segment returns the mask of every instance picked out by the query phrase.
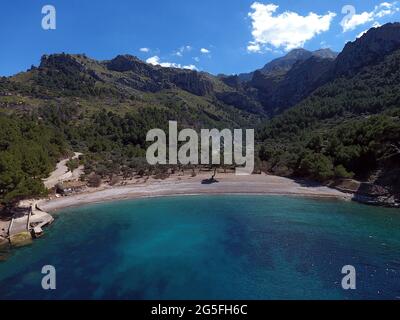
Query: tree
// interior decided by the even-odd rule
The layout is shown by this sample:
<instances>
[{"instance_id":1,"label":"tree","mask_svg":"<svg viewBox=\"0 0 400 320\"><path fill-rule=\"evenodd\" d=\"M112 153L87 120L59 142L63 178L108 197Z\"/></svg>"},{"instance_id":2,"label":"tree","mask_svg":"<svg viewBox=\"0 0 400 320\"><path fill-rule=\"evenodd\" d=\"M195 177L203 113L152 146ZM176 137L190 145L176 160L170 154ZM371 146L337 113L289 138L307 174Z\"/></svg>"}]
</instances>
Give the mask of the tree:
<instances>
[{"instance_id":1,"label":"tree","mask_svg":"<svg viewBox=\"0 0 400 320\"><path fill-rule=\"evenodd\" d=\"M299 171L304 175L319 181L323 182L333 177L334 175L333 165L331 159L321 154L307 153L303 159L302 159L299 167Z\"/></svg>"},{"instance_id":2,"label":"tree","mask_svg":"<svg viewBox=\"0 0 400 320\"><path fill-rule=\"evenodd\" d=\"M69 170L69 171L73 172L75 170L79 167L80 163L79 159L70 159L67 163L66 165Z\"/></svg>"},{"instance_id":3,"label":"tree","mask_svg":"<svg viewBox=\"0 0 400 320\"><path fill-rule=\"evenodd\" d=\"M349 179L354 177L354 173L350 172L349 173L343 165L339 165L335 167L335 177L340 178L347 178Z\"/></svg>"},{"instance_id":4,"label":"tree","mask_svg":"<svg viewBox=\"0 0 400 320\"><path fill-rule=\"evenodd\" d=\"M102 180L100 176L95 174L91 174L88 179L88 183L89 187L97 188L101 186Z\"/></svg>"}]
</instances>

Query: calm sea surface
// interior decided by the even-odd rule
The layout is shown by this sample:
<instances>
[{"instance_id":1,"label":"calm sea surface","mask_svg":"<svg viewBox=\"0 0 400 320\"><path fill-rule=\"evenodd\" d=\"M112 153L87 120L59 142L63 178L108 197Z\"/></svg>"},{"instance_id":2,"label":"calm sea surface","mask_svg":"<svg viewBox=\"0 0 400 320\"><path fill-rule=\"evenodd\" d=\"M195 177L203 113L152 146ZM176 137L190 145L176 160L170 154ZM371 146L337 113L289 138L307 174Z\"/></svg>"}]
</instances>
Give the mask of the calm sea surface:
<instances>
[{"instance_id":1,"label":"calm sea surface","mask_svg":"<svg viewBox=\"0 0 400 320\"><path fill-rule=\"evenodd\" d=\"M68 209L57 214L55 223L46 230L45 236L28 247L13 251L8 260L0 263L0 299L255 299L400 299L400 210L370 207L346 202L285 197L264 196L190 196L115 202ZM353 265L357 272L357 290L344 291L341 286L342 277L341 270L344 265ZM56 269L56 290L46 292L41 286L43 265L53 265Z\"/></svg>"}]
</instances>

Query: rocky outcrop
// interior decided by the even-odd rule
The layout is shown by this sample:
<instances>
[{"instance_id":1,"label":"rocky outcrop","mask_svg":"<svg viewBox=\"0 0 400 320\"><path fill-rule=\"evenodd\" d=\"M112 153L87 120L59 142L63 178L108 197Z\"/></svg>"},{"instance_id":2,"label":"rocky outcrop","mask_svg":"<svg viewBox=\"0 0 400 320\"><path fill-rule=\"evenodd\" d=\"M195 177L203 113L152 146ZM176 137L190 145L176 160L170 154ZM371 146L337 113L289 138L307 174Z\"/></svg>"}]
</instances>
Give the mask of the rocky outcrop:
<instances>
[{"instance_id":1,"label":"rocky outcrop","mask_svg":"<svg viewBox=\"0 0 400 320\"><path fill-rule=\"evenodd\" d=\"M9 237L10 243L12 247L20 247L24 246L29 245L33 242L32 239L31 233L27 231L12 235Z\"/></svg>"},{"instance_id":2,"label":"rocky outcrop","mask_svg":"<svg viewBox=\"0 0 400 320\"><path fill-rule=\"evenodd\" d=\"M120 55L105 64L108 70L124 73L129 73L120 76L118 80L119 83L139 90L154 92L164 89L169 89L176 87L194 94L196 95L203 96L211 93L214 89L211 81L208 80L199 73L194 71L172 68L165 68L158 66L154 66L144 62L133 56L129 55Z\"/></svg>"},{"instance_id":3,"label":"rocky outcrop","mask_svg":"<svg viewBox=\"0 0 400 320\"><path fill-rule=\"evenodd\" d=\"M400 23L390 23L378 28L372 28L364 35L355 41L353 42L348 42L345 47L336 60L333 75L334 76L350 75L355 73L363 67L369 65L379 62L387 55L399 49L400 49Z\"/></svg>"},{"instance_id":4,"label":"rocky outcrop","mask_svg":"<svg viewBox=\"0 0 400 320\"><path fill-rule=\"evenodd\" d=\"M105 63L107 68L110 70L120 72L126 72L130 71L141 75L150 77L153 76L156 71L151 65L147 64L140 60L136 57L129 55L119 55L112 60Z\"/></svg>"},{"instance_id":5,"label":"rocky outcrop","mask_svg":"<svg viewBox=\"0 0 400 320\"><path fill-rule=\"evenodd\" d=\"M204 96L210 94L214 88L212 82L207 79L197 72L188 70L177 70L176 72L172 73L169 79L173 84L182 89L189 92L199 96Z\"/></svg>"},{"instance_id":6,"label":"rocky outcrop","mask_svg":"<svg viewBox=\"0 0 400 320\"><path fill-rule=\"evenodd\" d=\"M353 201L371 205L393 207L400 208L400 198L396 195L392 193L389 189L381 185L375 184L376 183L361 182L351 179L341 179L336 181L329 185L329 186L334 188L342 192L353 194Z\"/></svg>"},{"instance_id":7,"label":"rocky outcrop","mask_svg":"<svg viewBox=\"0 0 400 320\"><path fill-rule=\"evenodd\" d=\"M2 237L0 237L0 251L3 251L8 249L9 247L9 243L8 239L6 239Z\"/></svg>"},{"instance_id":8,"label":"rocky outcrop","mask_svg":"<svg viewBox=\"0 0 400 320\"><path fill-rule=\"evenodd\" d=\"M338 179L330 184L329 186L338 190L342 192L347 193L355 194L359 189L361 185L361 182L351 179Z\"/></svg>"},{"instance_id":9,"label":"rocky outcrop","mask_svg":"<svg viewBox=\"0 0 400 320\"><path fill-rule=\"evenodd\" d=\"M67 73L77 73L82 72L86 70L85 66L82 64L72 55L62 53L62 54L43 55L41 59L41 64L40 62L39 70L45 70L43 69L52 70L58 70Z\"/></svg>"}]
</instances>

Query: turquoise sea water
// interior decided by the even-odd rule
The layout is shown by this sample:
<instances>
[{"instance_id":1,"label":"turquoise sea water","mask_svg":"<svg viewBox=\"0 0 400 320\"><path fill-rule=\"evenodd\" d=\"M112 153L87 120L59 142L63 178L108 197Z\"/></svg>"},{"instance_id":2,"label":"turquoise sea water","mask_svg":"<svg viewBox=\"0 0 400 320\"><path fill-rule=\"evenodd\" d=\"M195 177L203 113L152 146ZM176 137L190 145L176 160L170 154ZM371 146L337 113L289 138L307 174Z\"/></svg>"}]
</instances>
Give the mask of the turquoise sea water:
<instances>
[{"instance_id":1,"label":"turquoise sea water","mask_svg":"<svg viewBox=\"0 0 400 320\"><path fill-rule=\"evenodd\" d=\"M55 223L47 229L45 237L34 242L31 246L14 251L8 261L0 263L0 299L257 299L400 299L400 210L377 208L347 202L268 196L190 196L115 202L68 209L57 214ZM357 290L344 291L341 287L343 265L353 265L357 271ZM53 265L56 269L56 291L46 291L41 288L41 270L44 265Z\"/></svg>"}]
</instances>

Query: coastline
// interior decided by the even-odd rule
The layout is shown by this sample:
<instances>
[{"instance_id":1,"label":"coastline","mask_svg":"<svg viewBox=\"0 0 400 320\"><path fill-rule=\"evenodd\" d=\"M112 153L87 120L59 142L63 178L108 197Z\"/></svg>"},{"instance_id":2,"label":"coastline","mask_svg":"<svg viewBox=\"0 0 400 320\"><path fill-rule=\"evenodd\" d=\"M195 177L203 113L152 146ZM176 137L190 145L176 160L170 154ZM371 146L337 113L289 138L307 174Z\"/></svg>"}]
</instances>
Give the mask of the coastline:
<instances>
[{"instance_id":1,"label":"coastline","mask_svg":"<svg viewBox=\"0 0 400 320\"><path fill-rule=\"evenodd\" d=\"M233 174L217 174L218 183L210 184L202 184L202 180L209 178L209 173L204 173L193 177L175 175L164 180L149 179L143 183L135 183L114 187L106 186L95 188L70 196L52 199L42 200L39 203L41 210L52 213L65 208L81 206L87 204L117 201L122 200L171 196L204 195L241 194L266 195L281 195L314 198L321 198L345 200L351 200L353 196L335 189L304 181L296 181L291 179L274 176L266 175L237 176Z\"/></svg>"}]
</instances>

